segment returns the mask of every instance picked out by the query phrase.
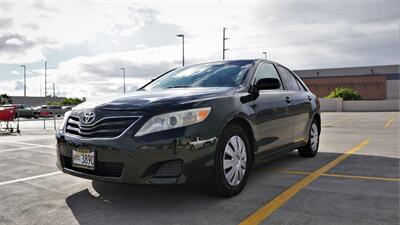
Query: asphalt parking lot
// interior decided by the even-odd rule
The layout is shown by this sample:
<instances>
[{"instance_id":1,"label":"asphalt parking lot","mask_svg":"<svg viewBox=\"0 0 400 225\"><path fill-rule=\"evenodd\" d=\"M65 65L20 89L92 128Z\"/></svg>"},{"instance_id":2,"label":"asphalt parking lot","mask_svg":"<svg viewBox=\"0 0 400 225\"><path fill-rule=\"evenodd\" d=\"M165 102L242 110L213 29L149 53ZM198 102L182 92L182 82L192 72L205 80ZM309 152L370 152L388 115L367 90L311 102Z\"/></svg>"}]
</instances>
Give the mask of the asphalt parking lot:
<instances>
[{"instance_id":1,"label":"asphalt parking lot","mask_svg":"<svg viewBox=\"0 0 400 225\"><path fill-rule=\"evenodd\" d=\"M399 131L399 113L378 112L374 113L322 113L322 130L319 154L314 158L301 158L294 152L258 167L253 170L247 185L242 193L232 198L221 198L210 194L202 188L182 186L143 186L106 183L87 180L60 173L55 166L55 141L52 121L48 121L47 130L43 130L43 121L21 121L21 135L13 135L1 134L0 139L0 224L240 224L342 224L399 224L399 191L400 185L399 168L400 148Z\"/></svg>"}]
</instances>

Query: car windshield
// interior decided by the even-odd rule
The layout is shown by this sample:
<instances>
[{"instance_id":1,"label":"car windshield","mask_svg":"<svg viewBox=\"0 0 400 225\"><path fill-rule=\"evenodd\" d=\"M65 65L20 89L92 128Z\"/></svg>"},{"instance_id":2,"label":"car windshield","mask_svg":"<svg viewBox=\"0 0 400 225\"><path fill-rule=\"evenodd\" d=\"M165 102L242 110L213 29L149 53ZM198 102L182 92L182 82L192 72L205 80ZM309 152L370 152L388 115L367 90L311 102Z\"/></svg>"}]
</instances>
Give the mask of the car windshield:
<instances>
[{"instance_id":1,"label":"car windshield","mask_svg":"<svg viewBox=\"0 0 400 225\"><path fill-rule=\"evenodd\" d=\"M245 78L249 69L251 66L253 61L249 60L243 60L241 61L237 61L210 63L203 64L179 68L170 72L169 72L145 86L141 90L163 89L172 88L201 87L236 87L240 85Z\"/></svg>"}]
</instances>

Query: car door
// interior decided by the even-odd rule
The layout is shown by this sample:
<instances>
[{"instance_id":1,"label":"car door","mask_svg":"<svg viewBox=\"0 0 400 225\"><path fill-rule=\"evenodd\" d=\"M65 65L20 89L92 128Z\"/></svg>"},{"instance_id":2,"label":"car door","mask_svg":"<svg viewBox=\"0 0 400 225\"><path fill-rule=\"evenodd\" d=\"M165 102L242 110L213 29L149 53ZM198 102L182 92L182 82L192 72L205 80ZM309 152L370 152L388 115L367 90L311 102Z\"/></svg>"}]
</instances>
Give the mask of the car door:
<instances>
[{"instance_id":1,"label":"car door","mask_svg":"<svg viewBox=\"0 0 400 225\"><path fill-rule=\"evenodd\" d=\"M32 116L32 108L31 110L30 106L26 105L22 105L21 107L22 117L28 117L28 118Z\"/></svg>"},{"instance_id":2,"label":"car door","mask_svg":"<svg viewBox=\"0 0 400 225\"><path fill-rule=\"evenodd\" d=\"M54 109L54 114L58 116L62 115L63 114L62 109L62 107L60 106L55 106Z\"/></svg>"},{"instance_id":3,"label":"car door","mask_svg":"<svg viewBox=\"0 0 400 225\"><path fill-rule=\"evenodd\" d=\"M285 99L285 91L281 85L281 89L271 90L259 90L258 96L254 101L253 107L255 112L255 123L257 132L258 154L266 153L282 147L292 140L292 123L289 119L288 109L288 105ZM276 78L281 80L277 71L274 65L267 62L263 62L258 67L255 74L253 85L260 79L265 78Z\"/></svg>"},{"instance_id":4,"label":"car door","mask_svg":"<svg viewBox=\"0 0 400 225\"><path fill-rule=\"evenodd\" d=\"M293 121L292 126L293 124L293 138L292 142L295 143L299 142L303 142L307 140L308 132L308 127L310 122L311 114L311 96L297 79L298 79L291 71L279 65L278 66L278 70L281 76L287 90L288 100L289 115Z\"/></svg>"},{"instance_id":5,"label":"car door","mask_svg":"<svg viewBox=\"0 0 400 225\"><path fill-rule=\"evenodd\" d=\"M299 115L297 116L296 117L294 125L293 134L294 142L303 142L308 140L309 128L311 125L311 121L313 117L312 108L312 102L315 97L304 85L296 75L292 74L296 80L300 90L297 96L299 103L297 109L299 111Z\"/></svg>"},{"instance_id":6,"label":"car door","mask_svg":"<svg viewBox=\"0 0 400 225\"><path fill-rule=\"evenodd\" d=\"M27 111L24 105L17 105L16 107L18 112L18 116L21 117L27 117L28 115L27 116Z\"/></svg>"}]
</instances>

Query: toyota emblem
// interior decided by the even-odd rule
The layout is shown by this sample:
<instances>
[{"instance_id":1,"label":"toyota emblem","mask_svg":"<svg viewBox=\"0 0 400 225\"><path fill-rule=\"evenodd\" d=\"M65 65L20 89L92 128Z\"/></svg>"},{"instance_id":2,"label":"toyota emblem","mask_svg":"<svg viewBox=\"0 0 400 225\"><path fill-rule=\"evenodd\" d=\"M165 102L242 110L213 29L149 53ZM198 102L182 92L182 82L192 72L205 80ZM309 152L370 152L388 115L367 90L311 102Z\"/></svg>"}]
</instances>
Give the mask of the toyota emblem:
<instances>
[{"instance_id":1,"label":"toyota emblem","mask_svg":"<svg viewBox=\"0 0 400 225\"><path fill-rule=\"evenodd\" d=\"M94 121L95 117L95 113L92 111L85 111L83 114L82 123L85 124L89 124Z\"/></svg>"}]
</instances>

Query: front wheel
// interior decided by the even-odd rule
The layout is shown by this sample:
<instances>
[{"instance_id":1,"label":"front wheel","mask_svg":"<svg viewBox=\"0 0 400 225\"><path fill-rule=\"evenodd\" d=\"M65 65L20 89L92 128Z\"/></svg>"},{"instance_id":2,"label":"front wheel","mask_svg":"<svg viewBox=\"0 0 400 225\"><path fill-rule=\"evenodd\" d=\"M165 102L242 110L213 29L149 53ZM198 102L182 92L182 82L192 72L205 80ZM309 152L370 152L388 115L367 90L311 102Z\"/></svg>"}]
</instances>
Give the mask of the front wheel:
<instances>
[{"instance_id":1,"label":"front wheel","mask_svg":"<svg viewBox=\"0 0 400 225\"><path fill-rule=\"evenodd\" d=\"M307 145L298 149L298 152L300 156L305 157L313 157L317 154L319 146L319 135L320 135L318 123L315 119L312 122L309 132L309 139Z\"/></svg>"},{"instance_id":2,"label":"front wheel","mask_svg":"<svg viewBox=\"0 0 400 225\"><path fill-rule=\"evenodd\" d=\"M214 176L214 183L215 189L219 195L226 197L234 196L242 191L248 179L250 168L250 159L249 155L250 149L249 139L243 129L237 125L233 124L227 126L220 137L217 147Z\"/></svg>"}]
</instances>

